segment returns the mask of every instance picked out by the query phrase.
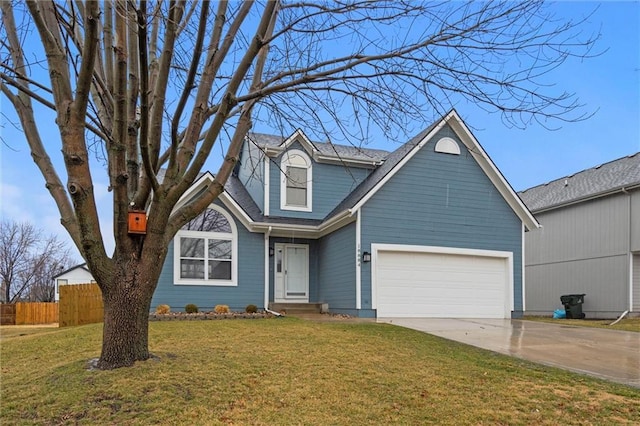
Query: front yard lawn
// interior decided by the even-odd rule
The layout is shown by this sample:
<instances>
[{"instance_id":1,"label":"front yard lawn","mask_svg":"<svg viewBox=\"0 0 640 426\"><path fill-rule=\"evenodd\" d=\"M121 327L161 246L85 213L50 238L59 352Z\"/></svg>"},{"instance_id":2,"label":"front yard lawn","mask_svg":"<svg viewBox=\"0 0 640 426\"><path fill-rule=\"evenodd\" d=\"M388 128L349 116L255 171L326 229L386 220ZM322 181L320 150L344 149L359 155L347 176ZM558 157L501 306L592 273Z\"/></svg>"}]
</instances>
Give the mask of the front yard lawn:
<instances>
[{"instance_id":1,"label":"front yard lawn","mask_svg":"<svg viewBox=\"0 0 640 426\"><path fill-rule=\"evenodd\" d=\"M270 425L449 424L640 424L640 390L519 360L388 324L341 322L313 322L290 318L273 319L167 322L150 322L150 344L152 352L159 357L128 368L111 371L87 371L87 361L99 355L102 324L8 335L2 327L0 416L3 424L208 424Z\"/></svg>"}]
</instances>

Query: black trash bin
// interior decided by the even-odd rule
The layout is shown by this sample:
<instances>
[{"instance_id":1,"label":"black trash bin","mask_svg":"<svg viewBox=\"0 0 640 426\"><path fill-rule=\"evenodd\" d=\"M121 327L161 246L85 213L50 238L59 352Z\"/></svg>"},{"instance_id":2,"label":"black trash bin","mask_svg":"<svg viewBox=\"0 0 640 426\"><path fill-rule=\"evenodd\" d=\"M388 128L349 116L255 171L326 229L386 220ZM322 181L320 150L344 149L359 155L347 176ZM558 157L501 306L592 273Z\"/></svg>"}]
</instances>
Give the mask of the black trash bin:
<instances>
[{"instance_id":1,"label":"black trash bin","mask_svg":"<svg viewBox=\"0 0 640 426\"><path fill-rule=\"evenodd\" d=\"M560 298L561 302L564 306L566 314L566 318L571 319L584 319L585 315L582 311L582 305L584 302L584 298L585 294L570 294L568 295L562 295Z\"/></svg>"}]
</instances>

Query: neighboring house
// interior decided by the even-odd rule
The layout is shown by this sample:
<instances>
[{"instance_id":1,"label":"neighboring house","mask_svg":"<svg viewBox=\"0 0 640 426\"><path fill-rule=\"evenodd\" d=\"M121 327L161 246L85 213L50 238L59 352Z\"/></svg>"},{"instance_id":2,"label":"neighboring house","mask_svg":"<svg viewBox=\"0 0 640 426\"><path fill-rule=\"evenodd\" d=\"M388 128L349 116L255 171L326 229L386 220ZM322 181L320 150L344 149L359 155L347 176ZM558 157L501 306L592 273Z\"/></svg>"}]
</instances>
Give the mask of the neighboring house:
<instances>
[{"instance_id":1,"label":"neighboring house","mask_svg":"<svg viewBox=\"0 0 640 426\"><path fill-rule=\"evenodd\" d=\"M537 228L538 224L454 110L393 152L313 142L299 129L287 138L250 133L242 150L239 164L218 200L207 211L184 227L173 240L151 305L166 304L179 311L191 302L206 310L223 303L238 311L250 303L264 308L275 303L324 303L331 312L367 317L466 317L509 318L523 315L523 249L525 229ZM180 201L186 203L214 179L205 172Z\"/></svg>"},{"instance_id":2,"label":"neighboring house","mask_svg":"<svg viewBox=\"0 0 640 426\"><path fill-rule=\"evenodd\" d=\"M55 302L59 301L59 286L64 285L96 283L91 273L87 267L86 262L72 267L60 273L53 277L55 288Z\"/></svg>"},{"instance_id":3,"label":"neighboring house","mask_svg":"<svg viewBox=\"0 0 640 426\"><path fill-rule=\"evenodd\" d=\"M525 248L526 280L526 313L533 315L548 315L561 306L560 296L566 294L586 294L582 308L588 318L615 318L628 309L635 314L640 314L640 153L631 155L518 193L543 227L527 234Z\"/></svg>"}]
</instances>

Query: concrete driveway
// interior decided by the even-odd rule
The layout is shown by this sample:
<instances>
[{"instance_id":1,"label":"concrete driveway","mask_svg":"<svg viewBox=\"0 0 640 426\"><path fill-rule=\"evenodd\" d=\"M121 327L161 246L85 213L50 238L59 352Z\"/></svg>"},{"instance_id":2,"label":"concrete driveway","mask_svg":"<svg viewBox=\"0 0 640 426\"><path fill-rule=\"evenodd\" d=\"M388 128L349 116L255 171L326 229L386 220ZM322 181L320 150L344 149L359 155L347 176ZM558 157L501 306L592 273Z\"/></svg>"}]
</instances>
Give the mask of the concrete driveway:
<instances>
[{"instance_id":1,"label":"concrete driveway","mask_svg":"<svg viewBox=\"0 0 640 426\"><path fill-rule=\"evenodd\" d=\"M584 327L580 327L520 320L480 319L383 318L377 321L413 329L496 352L551 366L561 368L640 388L640 333Z\"/></svg>"}]
</instances>

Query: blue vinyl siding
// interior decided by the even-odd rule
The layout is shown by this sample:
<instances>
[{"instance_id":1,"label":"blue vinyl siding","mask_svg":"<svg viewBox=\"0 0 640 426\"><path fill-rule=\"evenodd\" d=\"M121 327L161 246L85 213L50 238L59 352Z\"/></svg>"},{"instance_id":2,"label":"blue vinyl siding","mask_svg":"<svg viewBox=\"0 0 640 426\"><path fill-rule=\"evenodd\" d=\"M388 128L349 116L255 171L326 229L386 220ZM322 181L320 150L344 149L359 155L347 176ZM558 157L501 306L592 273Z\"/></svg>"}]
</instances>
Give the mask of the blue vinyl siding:
<instances>
[{"instance_id":1,"label":"blue vinyl siding","mask_svg":"<svg viewBox=\"0 0 640 426\"><path fill-rule=\"evenodd\" d=\"M367 177L372 170L350 166L325 164L313 162L312 169L312 212L307 212L284 210L280 210L281 182L280 162L282 155L270 161L270 216L293 217L311 219L322 219L329 213ZM294 142L289 149L305 150L300 144Z\"/></svg>"},{"instance_id":2,"label":"blue vinyl siding","mask_svg":"<svg viewBox=\"0 0 640 426\"><path fill-rule=\"evenodd\" d=\"M221 304L228 305L233 311L243 311L248 304L254 304L262 308L264 301L264 234L251 233L234 217L238 233L238 286L174 285L174 242L171 242L163 269L151 303L152 311L158 304L168 304L173 311L183 311L185 306L190 303L196 304L201 310L212 310L215 305ZM233 217L232 213L227 208L225 210Z\"/></svg>"},{"instance_id":3,"label":"blue vinyl siding","mask_svg":"<svg viewBox=\"0 0 640 426\"><path fill-rule=\"evenodd\" d=\"M356 309L356 290L355 286L356 280L356 226L354 222L320 239L319 244L319 287L318 302L328 303L330 311L350 309Z\"/></svg>"},{"instance_id":4,"label":"blue vinyl siding","mask_svg":"<svg viewBox=\"0 0 640 426\"><path fill-rule=\"evenodd\" d=\"M253 144L245 142L242 152L241 161L238 173L238 177L253 200L261 210L263 210L264 198L264 185L263 172L264 164L263 160L264 154L256 147Z\"/></svg>"},{"instance_id":5,"label":"blue vinyl siding","mask_svg":"<svg viewBox=\"0 0 640 426\"><path fill-rule=\"evenodd\" d=\"M380 243L437 246L506 251L513 253L514 284L514 308L516 312L522 312L522 226L521 222L452 130L447 125L408 162L363 206L361 220L361 251L371 251L371 243ZM371 263L362 264L362 309L371 308ZM460 144L461 156L434 152L434 143L446 135L454 139Z\"/></svg>"}]
</instances>

